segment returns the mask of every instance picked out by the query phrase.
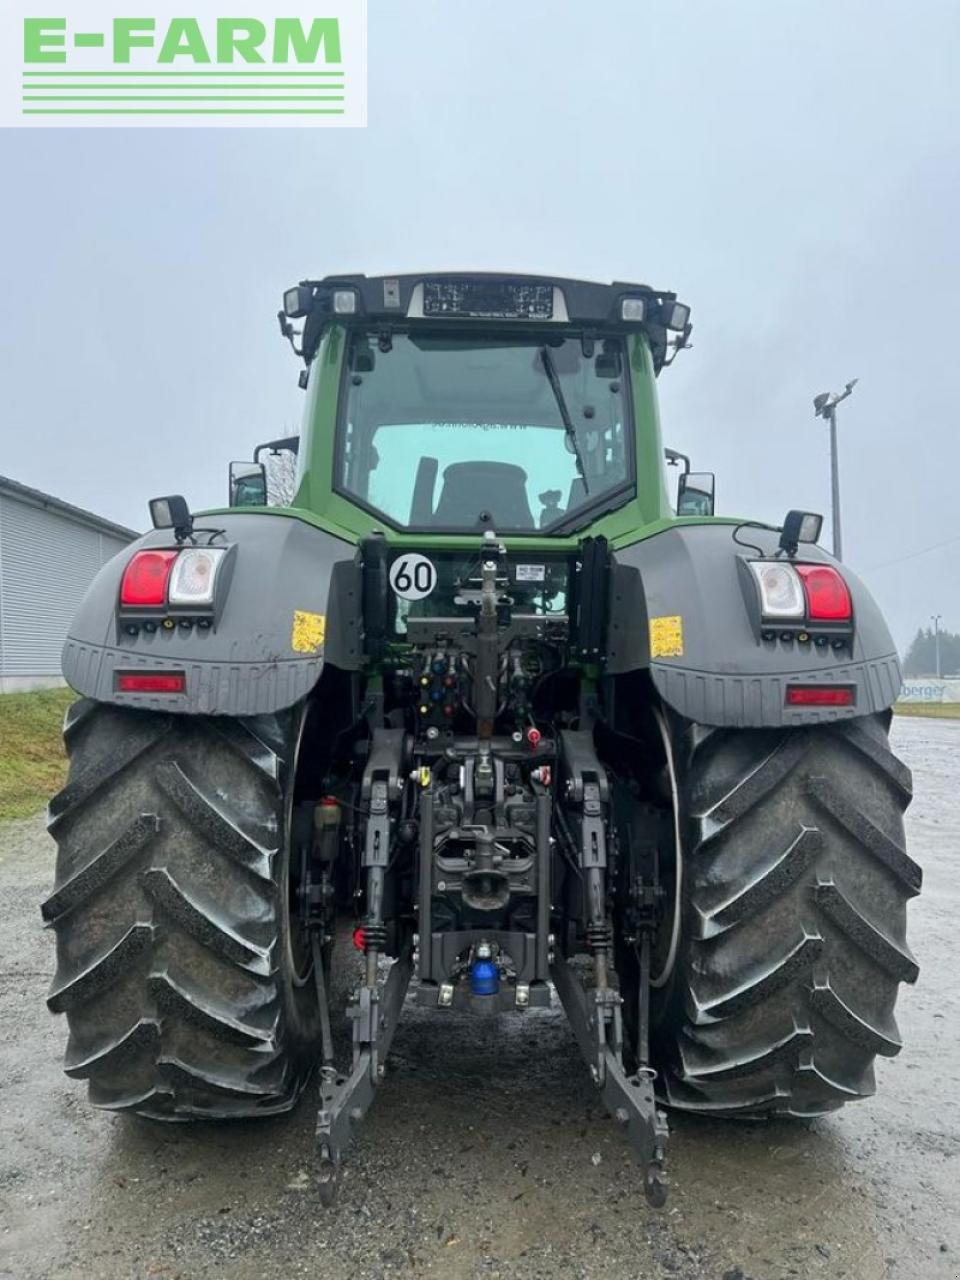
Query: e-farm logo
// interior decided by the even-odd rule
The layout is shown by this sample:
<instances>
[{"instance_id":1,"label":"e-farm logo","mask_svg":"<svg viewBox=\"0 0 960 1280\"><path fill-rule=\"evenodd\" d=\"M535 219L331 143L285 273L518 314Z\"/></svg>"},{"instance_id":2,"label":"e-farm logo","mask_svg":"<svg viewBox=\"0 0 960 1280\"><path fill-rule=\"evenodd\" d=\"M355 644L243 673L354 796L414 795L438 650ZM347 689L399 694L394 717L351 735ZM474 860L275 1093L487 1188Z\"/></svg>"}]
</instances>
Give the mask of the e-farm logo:
<instances>
[{"instance_id":1,"label":"e-farm logo","mask_svg":"<svg viewBox=\"0 0 960 1280\"><path fill-rule=\"evenodd\" d=\"M220 0L187 0L189 5L124 5L123 0L92 0L71 7L67 15L50 16L53 4L42 13L19 13L18 40L3 43L21 53L14 70L15 97L9 77L4 80L3 124L72 126L109 125L210 125L363 126L366 122L366 0L317 0L314 12L281 0L265 0L256 14L230 12Z\"/></svg>"}]
</instances>

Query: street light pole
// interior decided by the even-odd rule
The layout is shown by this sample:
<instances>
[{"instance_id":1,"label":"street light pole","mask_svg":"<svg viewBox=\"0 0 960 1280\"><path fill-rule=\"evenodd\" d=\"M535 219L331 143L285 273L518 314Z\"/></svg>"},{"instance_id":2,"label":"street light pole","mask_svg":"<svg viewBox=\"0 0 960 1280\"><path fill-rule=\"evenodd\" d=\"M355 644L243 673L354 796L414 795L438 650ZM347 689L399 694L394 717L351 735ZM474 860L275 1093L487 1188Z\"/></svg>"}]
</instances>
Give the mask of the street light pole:
<instances>
[{"instance_id":1,"label":"street light pole","mask_svg":"<svg viewBox=\"0 0 960 1280\"><path fill-rule=\"evenodd\" d=\"M941 669L940 632L939 625L942 615L931 615L931 619L934 623L935 639L935 654L936 676L938 680L941 679Z\"/></svg>"},{"instance_id":2,"label":"street light pole","mask_svg":"<svg viewBox=\"0 0 960 1280\"><path fill-rule=\"evenodd\" d=\"M842 540L839 479L837 423L836 414L837 405L851 394L858 380L854 379L846 384L845 390L841 393L823 393L815 397L814 402L815 416L820 416L829 422L830 432L831 498L831 515L833 546L833 553L836 559L842 560Z\"/></svg>"},{"instance_id":3,"label":"street light pole","mask_svg":"<svg viewBox=\"0 0 960 1280\"><path fill-rule=\"evenodd\" d=\"M829 412L831 469L831 512L833 543L833 554L837 560L842 560L842 540L840 506L839 472L838 467L838 446L836 412L835 405Z\"/></svg>"}]
</instances>

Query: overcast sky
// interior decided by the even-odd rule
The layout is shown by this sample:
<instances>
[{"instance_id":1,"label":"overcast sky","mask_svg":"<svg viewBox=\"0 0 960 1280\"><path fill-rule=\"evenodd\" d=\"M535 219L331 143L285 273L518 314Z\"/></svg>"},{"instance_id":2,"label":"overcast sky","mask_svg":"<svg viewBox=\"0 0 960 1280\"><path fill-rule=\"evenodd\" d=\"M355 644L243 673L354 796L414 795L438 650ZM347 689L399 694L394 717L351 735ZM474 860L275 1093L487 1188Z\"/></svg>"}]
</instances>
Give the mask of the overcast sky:
<instances>
[{"instance_id":1,"label":"overcast sky","mask_svg":"<svg viewBox=\"0 0 960 1280\"><path fill-rule=\"evenodd\" d=\"M958 435L960 174L958 89L960 7L955 0L730 0L719 2L516 0L370 0L369 127L365 130L8 130L0 133L0 387L0 472L134 527L145 526L147 497L182 490L195 507L223 502L228 459L250 457L255 443L298 427L297 365L275 326L281 290L308 274L462 267L541 270L671 288L693 306L694 344L660 380L665 440L717 474L719 511L778 520L790 505L829 511L827 427L811 413L813 394L861 378L840 417L845 558L866 576L903 646L932 612L960 631L960 439Z\"/></svg>"}]
</instances>

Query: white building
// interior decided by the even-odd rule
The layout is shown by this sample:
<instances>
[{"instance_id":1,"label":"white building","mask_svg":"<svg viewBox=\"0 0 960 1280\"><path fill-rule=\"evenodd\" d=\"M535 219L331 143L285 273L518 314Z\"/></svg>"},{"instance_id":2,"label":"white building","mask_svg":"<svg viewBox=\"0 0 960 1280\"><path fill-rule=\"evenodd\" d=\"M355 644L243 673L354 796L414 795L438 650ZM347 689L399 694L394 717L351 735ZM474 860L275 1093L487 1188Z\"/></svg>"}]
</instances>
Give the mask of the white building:
<instances>
[{"instance_id":1,"label":"white building","mask_svg":"<svg viewBox=\"0 0 960 1280\"><path fill-rule=\"evenodd\" d=\"M61 683L60 656L67 628L81 597L99 568L139 534L58 499L0 476L0 693Z\"/></svg>"}]
</instances>

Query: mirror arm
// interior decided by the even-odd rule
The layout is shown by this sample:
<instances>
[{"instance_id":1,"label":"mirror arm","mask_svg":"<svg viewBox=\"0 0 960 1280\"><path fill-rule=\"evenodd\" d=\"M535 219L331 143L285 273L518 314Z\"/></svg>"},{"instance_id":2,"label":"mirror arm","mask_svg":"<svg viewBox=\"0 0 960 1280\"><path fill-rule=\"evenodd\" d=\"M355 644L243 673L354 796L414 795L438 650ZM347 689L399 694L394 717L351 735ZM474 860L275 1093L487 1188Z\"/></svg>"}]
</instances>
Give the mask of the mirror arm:
<instances>
[{"instance_id":1,"label":"mirror arm","mask_svg":"<svg viewBox=\"0 0 960 1280\"><path fill-rule=\"evenodd\" d=\"M682 461L684 465L683 475L690 474L691 466L690 458L684 454L671 448L664 448L664 453L669 465L675 466Z\"/></svg>"},{"instance_id":2,"label":"mirror arm","mask_svg":"<svg viewBox=\"0 0 960 1280\"><path fill-rule=\"evenodd\" d=\"M303 357L302 345L298 348L295 341L297 334L284 312L282 310L278 312L278 318L281 334L289 343L295 355L299 358Z\"/></svg>"}]
</instances>

